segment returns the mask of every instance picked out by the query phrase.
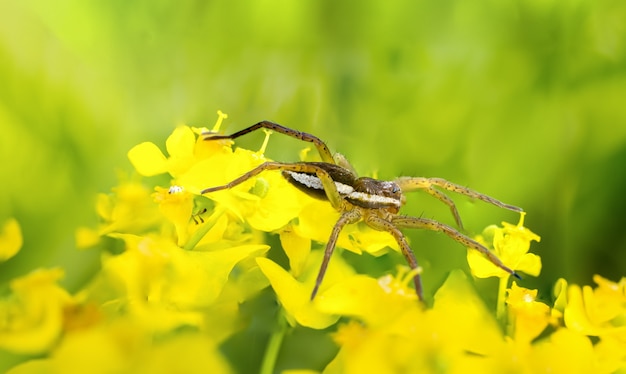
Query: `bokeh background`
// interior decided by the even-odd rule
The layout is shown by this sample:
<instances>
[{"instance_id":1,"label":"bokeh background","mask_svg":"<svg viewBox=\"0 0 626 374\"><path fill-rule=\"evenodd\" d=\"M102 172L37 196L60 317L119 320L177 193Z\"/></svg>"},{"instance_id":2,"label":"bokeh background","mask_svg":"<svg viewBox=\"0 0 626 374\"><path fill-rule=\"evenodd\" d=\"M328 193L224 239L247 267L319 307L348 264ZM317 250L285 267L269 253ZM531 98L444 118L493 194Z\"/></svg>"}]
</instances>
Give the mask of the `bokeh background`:
<instances>
[{"instance_id":1,"label":"bokeh background","mask_svg":"<svg viewBox=\"0 0 626 374\"><path fill-rule=\"evenodd\" d=\"M347 157L361 174L390 179L400 175L438 176L463 184L527 210L526 225L543 238L532 250L542 257L544 266L540 278L524 277L523 286L540 288L540 296L548 300L553 282L560 277L587 285L596 272L615 281L626 274L626 54L626 2L618 0L528 1L291 1L287 0L211 1L151 1L0 0L0 220L16 216L26 237L22 253L0 266L0 283L41 266L63 266L67 273L64 286L77 291L98 268L98 252L75 250L74 231L80 225L96 225L95 194L109 191L122 178L132 177L133 170L125 155L132 146L146 140L162 144L176 125L213 126L218 108L229 114L225 130L234 131L266 118L316 135ZM445 236L416 231L408 236L424 268L427 294L437 288L452 267L467 268L464 250ZM470 235L503 220L515 223L518 215L459 196L455 197ZM410 195L406 213L452 222L448 209L428 196ZM274 134L266 155L277 160L294 161L303 144ZM375 259L347 255L362 271L391 272L402 257L392 254ZM262 134L244 139L237 143L257 150Z\"/></svg>"}]
</instances>

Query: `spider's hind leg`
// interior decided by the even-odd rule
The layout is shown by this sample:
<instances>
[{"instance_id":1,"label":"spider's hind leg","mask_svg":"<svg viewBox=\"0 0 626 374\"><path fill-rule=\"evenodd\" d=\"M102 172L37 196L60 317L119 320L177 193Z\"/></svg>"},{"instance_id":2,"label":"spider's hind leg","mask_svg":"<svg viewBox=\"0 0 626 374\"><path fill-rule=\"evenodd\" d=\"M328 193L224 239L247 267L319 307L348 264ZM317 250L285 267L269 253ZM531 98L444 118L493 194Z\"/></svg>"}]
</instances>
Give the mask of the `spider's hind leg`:
<instances>
[{"instance_id":1,"label":"spider's hind leg","mask_svg":"<svg viewBox=\"0 0 626 374\"><path fill-rule=\"evenodd\" d=\"M204 140L234 139L262 128L278 132L279 133L314 144L318 151L323 162L335 164L333 157L329 149L322 140L313 135L286 127L270 121L262 121L230 135L223 135L208 133L202 134L205 136Z\"/></svg>"}]
</instances>

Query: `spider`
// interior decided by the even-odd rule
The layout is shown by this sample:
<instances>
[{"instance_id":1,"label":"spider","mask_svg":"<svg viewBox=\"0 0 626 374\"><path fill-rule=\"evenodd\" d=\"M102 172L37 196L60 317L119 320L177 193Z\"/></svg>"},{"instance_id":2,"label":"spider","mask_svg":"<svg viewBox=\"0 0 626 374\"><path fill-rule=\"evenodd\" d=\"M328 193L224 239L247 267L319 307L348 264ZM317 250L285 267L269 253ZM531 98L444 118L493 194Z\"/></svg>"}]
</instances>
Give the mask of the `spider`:
<instances>
[{"instance_id":1,"label":"spider","mask_svg":"<svg viewBox=\"0 0 626 374\"><path fill-rule=\"evenodd\" d=\"M416 258L401 230L407 228L424 229L443 233L463 245L480 252L495 265L513 276L520 278L517 273L502 263L500 259L478 242L461 233L463 225L454 201L438 189L451 191L513 211L522 212L521 208L506 204L486 195L440 178L410 177L400 177L392 181L383 181L367 177L358 177L346 160L341 157L334 157L325 143L316 136L288 128L269 121L263 121L230 135L204 134L205 140L234 139L262 128L280 133L313 144L320 154L322 162L297 162L293 163L273 162L266 162L224 185L203 189L200 194L209 193L232 188L265 171L276 170L281 171L284 178L296 187L315 198L326 200L341 214L331 232L311 296L311 301L315 298L323 279L338 237L344 226L362 221L375 230L389 232L397 242L402 253L414 273L413 281L418 300L423 300L423 293L421 277ZM397 214L405 202L404 193L422 190L446 204L454 217L458 230L450 226L432 219L414 217Z\"/></svg>"}]
</instances>

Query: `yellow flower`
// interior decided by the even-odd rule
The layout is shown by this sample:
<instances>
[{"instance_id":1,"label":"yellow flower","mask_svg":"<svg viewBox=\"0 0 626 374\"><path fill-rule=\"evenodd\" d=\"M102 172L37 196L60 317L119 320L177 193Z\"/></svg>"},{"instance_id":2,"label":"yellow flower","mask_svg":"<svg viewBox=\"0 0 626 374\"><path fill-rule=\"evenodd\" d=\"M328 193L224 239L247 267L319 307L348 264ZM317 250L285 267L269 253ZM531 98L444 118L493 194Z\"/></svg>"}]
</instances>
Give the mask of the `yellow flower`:
<instances>
[{"instance_id":1,"label":"yellow flower","mask_svg":"<svg viewBox=\"0 0 626 374\"><path fill-rule=\"evenodd\" d=\"M599 373L596 368L593 345L587 337L570 330L561 328L554 332L549 337L534 344L527 357L524 361L527 367L527 372L536 373Z\"/></svg>"},{"instance_id":2,"label":"yellow flower","mask_svg":"<svg viewBox=\"0 0 626 374\"><path fill-rule=\"evenodd\" d=\"M417 298L415 291L408 287L408 283L412 280L415 273L402 266L396 278L390 275L377 279L363 275L355 275L344 279L334 284L316 298L314 302L319 310L329 314L348 316L356 318L369 326L379 326L397 318L397 316L418 305Z\"/></svg>"},{"instance_id":3,"label":"yellow flower","mask_svg":"<svg viewBox=\"0 0 626 374\"><path fill-rule=\"evenodd\" d=\"M160 222L160 216L147 188L136 182L124 182L119 186L112 189L113 194L101 194L97 196L96 209L103 222L98 231L100 235L106 235L110 233L143 233L147 230L156 227Z\"/></svg>"},{"instance_id":4,"label":"yellow flower","mask_svg":"<svg viewBox=\"0 0 626 374\"><path fill-rule=\"evenodd\" d=\"M490 226L485 229L482 236L476 239L489 248L493 248L495 255L507 266L515 271L520 271L530 275L536 276L540 273L541 267L541 260L539 256L528 252L531 241L540 241L540 237L523 226L525 213L521 212L518 224L514 225L504 222L502 223L503 227ZM508 278L509 274L492 263L476 250L468 250L467 255L467 259L474 277L485 278L494 276L502 278Z\"/></svg>"},{"instance_id":5,"label":"yellow flower","mask_svg":"<svg viewBox=\"0 0 626 374\"><path fill-rule=\"evenodd\" d=\"M140 327L123 318L88 329L72 332L67 334L49 358L29 361L15 367L8 372L12 374L43 373L128 373L132 372L153 373L230 373L230 369L214 341L205 335L197 332L185 332L157 339L150 338Z\"/></svg>"},{"instance_id":6,"label":"yellow flower","mask_svg":"<svg viewBox=\"0 0 626 374\"><path fill-rule=\"evenodd\" d=\"M358 298L366 309L357 317L366 323L351 322L340 327L333 338L340 347L339 353L326 369L327 373L358 373L371 372L390 373L401 372L416 373L459 372L485 372L491 363L488 358L503 346L503 339L496 322L476 295L462 272L456 271L451 274L435 296L435 303L432 309L426 311L414 300L407 300L408 290L392 287L395 292L388 292L387 286L358 280L359 287L363 287L356 296L369 293L373 294L374 298L369 305L366 297ZM339 308L344 308L352 314L360 309L346 301L334 298ZM391 316L385 316L387 305L391 308ZM395 308L394 304L404 304L404 308ZM348 292L343 291L338 295L348 297ZM403 284L407 280L397 280ZM377 317L374 313L384 314ZM331 295L332 287L327 293ZM401 279L407 275L401 274Z\"/></svg>"},{"instance_id":7,"label":"yellow flower","mask_svg":"<svg viewBox=\"0 0 626 374\"><path fill-rule=\"evenodd\" d=\"M23 277L12 280L10 286L12 293L9 298L0 300L0 348L12 352L24 354L38 354L46 351L54 345L61 335L64 321L64 310L72 303L72 299L66 291L57 285L57 281L63 277L63 272L60 268L45 270L41 269Z\"/></svg>"},{"instance_id":8,"label":"yellow flower","mask_svg":"<svg viewBox=\"0 0 626 374\"><path fill-rule=\"evenodd\" d=\"M153 195L154 200L159 204L159 208L163 215L174 225L176 232L177 242L180 247L188 240L188 229L190 222L194 205L193 195L180 186L172 186L167 189L159 187L154 188L156 191Z\"/></svg>"},{"instance_id":9,"label":"yellow flower","mask_svg":"<svg viewBox=\"0 0 626 374\"><path fill-rule=\"evenodd\" d=\"M612 282L597 275L593 279L599 285L596 289L586 286L570 285L568 289L568 302L564 312L564 321L568 328L587 335L598 336L610 335L626 341L626 278L622 278L619 282Z\"/></svg>"},{"instance_id":10,"label":"yellow flower","mask_svg":"<svg viewBox=\"0 0 626 374\"><path fill-rule=\"evenodd\" d=\"M449 344L453 344L460 350L486 356L494 354L503 342L503 337L497 322L493 317L493 312L489 311L468 280L464 272L460 270L453 270L443 284L436 293L433 308L428 312L435 315L440 324L441 334L446 336L450 340Z\"/></svg>"},{"instance_id":11,"label":"yellow flower","mask_svg":"<svg viewBox=\"0 0 626 374\"><path fill-rule=\"evenodd\" d=\"M201 136L197 140L193 129L186 126L178 126L166 141L166 148L170 158L164 156L160 149L154 144L150 142L144 142L132 148L128 153L128 157L131 162L139 174L146 176L151 176L169 172L174 178L186 172L199 161L217 153L228 152L229 149L224 148L225 145L229 145L233 142L227 140L214 142L205 142ZM228 116L218 110L218 119L212 131L217 131L219 128L223 119Z\"/></svg>"},{"instance_id":12,"label":"yellow flower","mask_svg":"<svg viewBox=\"0 0 626 374\"><path fill-rule=\"evenodd\" d=\"M330 314L318 308L316 303L318 299L323 299L326 291L331 285L353 275L353 270L339 258L335 259L329 267L315 302L311 302L310 298L321 259L322 251L313 251L309 257L302 276L298 280L271 260L258 257L257 262L262 271L268 279L278 298L286 312L288 320L292 325L296 322L303 326L318 329L326 328L336 322L338 317Z\"/></svg>"},{"instance_id":13,"label":"yellow flower","mask_svg":"<svg viewBox=\"0 0 626 374\"><path fill-rule=\"evenodd\" d=\"M540 334L548 325L552 319L549 306L543 303L536 301L537 294L537 290L531 290L517 286L515 280L508 291L508 295L506 301L508 305L509 319L513 332L513 337L516 342L528 344Z\"/></svg>"},{"instance_id":14,"label":"yellow flower","mask_svg":"<svg viewBox=\"0 0 626 374\"><path fill-rule=\"evenodd\" d=\"M231 214L241 220L245 220L253 228L263 231L272 231L280 229L286 225L299 214L303 207L304 201L308 201L308 197L288 183L282 176L280 172L270 171L248 180L228 190L211 193L204 195L220 204ZM262 155L267 144L269 133L267 133L264 143L259 151L255 152L239 148L234 151L230 150L230 145L221 147L221 151L210 155L192 165L183 173L177 175L176 184L193 193L198 193L204 188L224 185L250 171L264 162L269 161ZM201 141L208 144L220 141Z\"/></svg>"},{"instance_id":15,"label":"yellow flower","mask_svg":"<svg viewBox=\"0 0 626 374\"><path fill-rule=\"evenodd\" d=\"M618 336L604 335L594 346L595 357L597 366L595 372L602 373L622 373L626 372L626 340Z\"/></svg>"},{"instance_id":16,"label":"yellow flower","mask_svg":"<svg viewBox=\"0 0 626 374\"><path fill-rule=\"evenodd\" d=\"M164 240L124 235L117 236L125 240L127 247L126 251L120 255L103 258L103 276L119 297L108 302L112 306L123 307L136 317L138 322L155 331L167 331L184 325L201 326L203 317L199 310L211 306L222 291L234 266L245 257L263 254L269 247L265 245L250 245L209 252L186 251Z\"/></svg>"},{"instance_id":17,"label":"yellow flower","mask_svg":"<svg viewBox=\"0 0 626 374\"><path fill-rule=\"evenodd\" d=\"M5 261L9 259L15 255L22 248L23 240L21 230L18 222L14 219L8 219L0 228L0 262Z\"/></svg>"}]
</instances>

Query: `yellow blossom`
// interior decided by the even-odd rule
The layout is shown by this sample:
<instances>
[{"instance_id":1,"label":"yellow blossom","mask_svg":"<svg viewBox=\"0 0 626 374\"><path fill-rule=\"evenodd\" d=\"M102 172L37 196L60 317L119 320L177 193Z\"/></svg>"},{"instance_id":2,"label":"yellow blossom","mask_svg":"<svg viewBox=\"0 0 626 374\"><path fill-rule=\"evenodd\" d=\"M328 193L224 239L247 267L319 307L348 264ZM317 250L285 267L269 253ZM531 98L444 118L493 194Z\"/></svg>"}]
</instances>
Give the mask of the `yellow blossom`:
<instances>
[{"instance_id":1,"label":"yellow blossom","mask_svg":"<svg viewBox=\"0 0 626 374\"><path fill-rule=\"evenodd\" d=\"M503 227L490 226L485 229L482 236L478 238L478 241L486 244L488 248L492 248L494 253L506 266L515 271L519 271L536 276L540 273L541 267L541 261L539 256L528 252L531 241L540 241L540 237L532 232L524 226L524 221L525 213L521 212L518 224L514 225L504 222L502 223ZM467 255L467 259L472 272L476 277L483 278L494 276L504 278L508 278L509 274L502 269L496 266L476 250L468 250Z\"/></svg>"},{"instance_id":2,"label":"yellow blossom","mask_svg":"<svg viewBox=\"0 0 626 374\"><path fill-rule=\"evenodd\" d=\"M154 188L156 191L153 195L154 200L159 204L159 208L162 213L175 227L178 246L182 246L188 239L188 228L191 218L194 205L193 200L193 195L180 186L172 186L167 189L159 187Z\"/></svg>"},{"instance_id":3,"label":"yellow blossom","mask_svg":"<svg viewBox=\"0 0 626 374\"><path fill-rule=\"evenodd\" d=\"M12 280L10 286L12 293L9 297L0 301L0 348L12 352L26 354L39 354L51 348L59 338L63 329L63 317L65 308L72 304L72 299L66 291L58 286L57 282L63 277L63 272L60 268L45 270L38 270L23 277Z\"/></svg>"},{"instance_id":4,"label":"yellow blossom","mask_svg":"<svg viewBox=\"0 0 626 374\"><path fill-rule=\"evenodd\" d=\"M369 326L378 326L396 318L408 308L414 308L417 304L417 297L408 284L413 278L415 272L409 271L404 267L396 277L389 275L377 279L362 275L355 275L344 279L331 286L324 292L318 296L314 302L318 309L326 313L354 317L364 322Z\"/></svg>"},{"instance_id":5,"label":"yellow blossom","mask_svg":"<svg viewBox=\"0 0 626 374\"><path fill-rule=\"evenodd\" d=\"M310 300L318 267L321 260L321 251L314 251L309 257L304 274L300 277L302 281L297 280L293 276L269 259L258 258L257 262L262 271L269 280L287 314L288 319L292 325L296 322L303 326L319 329L325 328L336 322L338 318L317 308L314 302ZM352 275L353 271L339 258L334 260L329 267L319 292L317 298L322 299L326 290L333 284Z\"/></svg>"},{"instance_id":6,"label":"yellow blossom","mask_svg":"<svg viewBox=\"0 0 626 374\"><path fill-rule=\"evenodd\" d=\"M191 128L184 126L179 126L175 130L166 140L166 148L170 157L164 156L160 149L154 144L150 142L144 142L132 148L128 153L128 157L131 162L139 174L146 176L151 176L161 174L167 172L174 177L180 175L188 170L198 161L195 154L197 142L204 142L197 145L202 147L206 143L200 139L196 140L196 137Z\"/></svg>"},{"instance_id":7,"label":"yellow blossom","mask_svg":"<svg viewBox=\"0 0 626 374\"><path fill-rule=\"evenodd\" d=\"M484 372L491 362L485 358L499 349L504 343L496 323L473 290L467 283L467 279L462 272L458 271L450 275L435 297L435 304L431 310L424 310L416 301L406 302L403 308L394 309L393 304L403 299L404 292L394 295L389 293L381 299L376 296L376 300L388 303L366 309L367 317L359 316L365 323L350 322L346 325L341 326L333 337L340 346L340 352L325 370L330 373L352 373L375 372L388 373L401 372L430 373L447 372L451 373ZM376 287L383 290L387 287L376 286L372 283L361 282L361 286L367 288L359 293L373 293ZM373 313L383 313L389 303L392 313L388 318L374 316ZM350 306L347 310L354 312L354 308ZM348 305L349 301L345 301L341 304ZM372 324L367 321L377 322Z\"/></svg>"},{"instance_id":8,"label":"yellow blossom","mask_svg":"<svg viewBox=\"0 0 626 374\"><path fill-rule=\"evenodd\" d=\"M537 295L537 290L531 290L517 286L515 280L508 291L508 295L506 301L508 305L509 316L509 321L512 327L514 340L519 343L528 344L542 332L547 327L551 320L550 307L543 303L536 301Z\"/></svg>"},{"instance_id":9,"label":"yellow blossom","mask_svg":"<svg viewBox=\"0 0 626 374\"><path fill-rule=\"evenodd\" d=\"M157 208L150 197L150 191L144 186L135 182L124 182L119 186L112 189L113 194L99 194L97 198L96 209L103 222L99 229L100 235L105 235L111 233L142 233L149 229L158 226L160 219Z\"/></svg>"},{"instance_id":10,"label":"yellow blossom","mask_svg":"<svg viewBox=\"0 0 626 374\"><path fill-rule=\"evenodd\" d=\"M570 285L568 289L568 302L564 312L564 320L567 328L592 336L602 336L607 335L614 336L626 341L626 278L622 278L619 283L613 282L596 275L593 280L599 285L594 290L589 286Z\"/></svg>"},{"instance_id":11,"label":"yellow blossom","mask_svg":"<svg viewBox=\"0 0 626 374\"><path fill-rule=\"evenodd\" d=\"M205 141L203 136L196 137L198 133L206 134L202 129L194 129L182 125L177 127L171 135L166 139L166 147L169 157L166 157L154 143L146 142L140 144L132 148L128 153L128 157L131 162L139 174L146 176L151 176L169 172L174 178L186 172L198 162L216 154L225 153L229 153L229 147L232 142L228 140L224 140L215 142L209 142ZM218 118L213 129L214 132L218 131L223 120L228 116L218 110Z\"/></svg>"},{"instance_id":12,"label":"yellow blossom","mask_svg":"<svg viewBox=\"0 0 626 374\"><path fill-rule=\"evenodd\" d=\"M549 297L514 283L508 288L509 275L474 250L468 251L468 261L475 277L499 276L500 282L495 312L482 301L494 298L477 294L471 281L460 269L452 270L434 296L431 306L418 300L410 284L417 271L402 267L396 274L377 277L357 273L341 256L342 250L378 255L399 247L392 236L361 223L347 225L337 239L337 247L315 300L310 300L328 237L340 214L327 201L314 199L288 183L279 171L265 171L231 188L198 196L204 188L223 186L268 161L264 154L270 138L268 131L262 144L256 151L233 147L233 140L213 139L226 115L220 112L213 130L178 126L166 140L164 153L153 143L141 143L127 154L140 175L169 173L172 177L165 187L148 188L135 181L123 182L109 194L99 196L95 207L102 222L96 230L82 227L75 232L79 247L93 246L104 235L100 272L82 289L72 296L56 284L63 274L60 269L40 270L9 282L10 294L0 300L0 348L12 353L37 356L9 370L10 374L41 372L163 372L232 372L224 356L237 366L232 347L253 333L255 345L259 331L269 337L260 371L267 373L278 370L277 358L289 350L280 345L296 325L313 328L320 338L329 331L339 350L323 373L442 373L501 372L605 373L626 372L626 278L614 282L595 275L596 287L570 285L562 278L553 287L554 307L538 301ZM518 223L487 227L477 240L492 250L511 269L535 276L541 272L541 258L528 252L531 242L541 238L525 227L523 212ZM13 219L0 229L0 262L13 256L22 244L19 226ZM265 318L269 314L258 305L276 304L271 292L259 292L270 285L281 308L275 328ZM279 241L287 258L277 248L266 255L269 245ZM350 167L346 160L337 155L334 159L342 167ZM284 372L312 372L313 368L301 367Z\"/></svg>"},{"instance_id":13,"label":"yellow blossom","mask_svg":"<svg viewBox=\"0 0 626 374\"><path fill-rule=\"evenodd\" d=\"M11 370L9 374L48 373L124 373L128 372L165 373L179 372L184 373L229 373L230 369L221 354L215 342L203 334L190 332L182 333L159 339L152 339L139 327L126 319L119 319L106 325L99 325L89 329L69 333L54 351L49 358L31 361L17 366Z\"/></svg>"},{"instance_id":14,"label":"yellow blossom","mask_svg":"<svg viewBox=\"0 0 626 374\"><path fill-rule=\"evenodd\" d=\"M599 373L595 368L593 345L590 340L585 336L570 330L561 328L554 332L549 337L538 342L533 346L527 358L524 363L530 373Z\"/></svg>"},{"instance_id":15,"label":"yellow blossom","mask_svg":"<svg viewBox=\"0 0 626 374\"><path fill-rule=\"evenodd\" d=\"M167 331L183 325L199 326L202 324L202 315L198 310L212 305L221 292L233 267L240 261L250 255L261 254L269 248L264 245L250 245L209 252L186 251L166 241L127 235L120 235L126 242L127 248L124 253L103 259L103 276L114 288L119 297L111 302L116 305L126 308L136 317L138 322L144 324L155 331Z\"/></svg>"}]
</instances>

